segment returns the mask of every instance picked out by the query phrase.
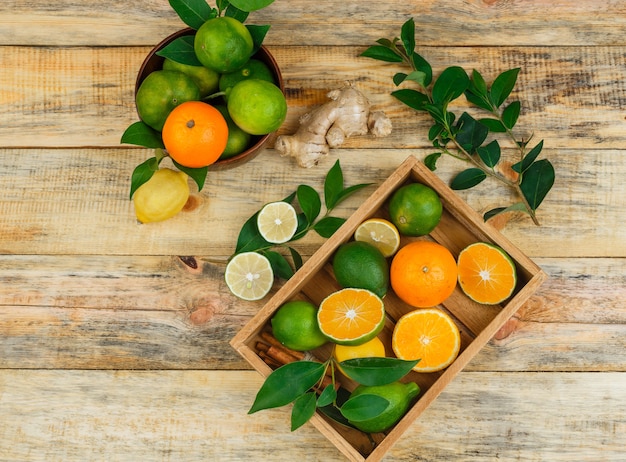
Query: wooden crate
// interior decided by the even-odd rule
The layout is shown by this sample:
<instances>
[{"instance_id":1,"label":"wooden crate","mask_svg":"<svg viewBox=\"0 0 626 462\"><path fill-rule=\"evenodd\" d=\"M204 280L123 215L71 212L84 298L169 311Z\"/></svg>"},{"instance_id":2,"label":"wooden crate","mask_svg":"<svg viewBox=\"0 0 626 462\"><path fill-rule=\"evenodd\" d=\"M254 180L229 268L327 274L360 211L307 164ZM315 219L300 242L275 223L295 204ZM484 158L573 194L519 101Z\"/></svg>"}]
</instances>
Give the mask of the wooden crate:
<instances>
[{"instance_id":1,"label":"wooden crate","mask_svg":"<svg viewBox=\"0 0 626 462\"><path fill-rule=\"evenodd\" d=\"M418 238L402 237L401 246L415 239L431 239L447 247L455 257L465 246L478 241L491 242L503 248L515 262L518 274L518 284L512 297L500 305L490 306L475 303L462 293L458 285L453 294L439 307L452 316L459 328L462 339L460 352L456 360L443 371L431 373L410 372L402 381L415 381L421 388L421 394L408 412L396 426L383 434L367 435L357 430L344 427L318 412L310 421L351 461L379 461L410 425L430 405L449 383L538 288L546 278L546 274L498 231L489 225L434 174L420 162L411 156L378 188L346 222L267 303L231 341L231 345L263 376L267 376L273 371L260 357L255 349L262 331L269 329L269 321L277 309L285 302L294 299L306 299L318 305L326 296L340 288L332 276L331 258L338 246L351 239L357 226L366 219L373 217L388 218L387 201L397 188L411 182L420 182L433 188L441 198L444 208L441 221L430 235ZM391 335L395 321L403 314L414 309L400 300L391 290L384 299L387 316L386 326L380 336L385 344L387 354L391 354ZM330 350L327 346L313 352L322 361L328 358ZM342 386L351 389L356 385L341 377Z\"/></svg>"}]
</instances>

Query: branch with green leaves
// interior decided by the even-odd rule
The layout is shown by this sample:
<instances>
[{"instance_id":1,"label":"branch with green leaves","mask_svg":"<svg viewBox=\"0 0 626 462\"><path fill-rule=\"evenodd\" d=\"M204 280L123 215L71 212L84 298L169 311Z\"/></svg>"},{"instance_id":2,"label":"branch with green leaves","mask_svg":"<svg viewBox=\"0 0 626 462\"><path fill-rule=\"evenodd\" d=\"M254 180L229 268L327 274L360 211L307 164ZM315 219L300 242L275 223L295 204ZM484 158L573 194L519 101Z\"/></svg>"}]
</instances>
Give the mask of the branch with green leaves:
<instances>
[{"instance_id":1,"label":"branch with green leaves","mask_svg":"<svg viewBox=\"0 0 626 462\"><path fill-rule=\"evenodd\" d=\"M298 226L294 235L290 240L282 244L276 244L266 241L258 230L257 219L260 209L245 222L239 233L234 254L230 258L237 254L245 252L257 252L267 257L271 263L274 274L284 279L288 279L302 266L303 260L299 252L292 246L293 242L302 238L310 231L314 231L323 238L329 238L347 219L330 215L338 205L354 193L371 184L365 183L344 187L344 176L338 159L325 177L323 194L326 211L322 216L322 199L320 194L311 186L303 184L297 186L296 190L283 200L291 204L296 200L301 210L298 214ZM289 263L284 253L290 253L293 265ZM278 250L287 251L282 253Z\"/></svg>"},{"instance_id":2,"label":"branch with green leaves","mask_svg":"<svg viewBox=\"0 0 626 462\"><path fill-rule=\"evenodd\" d=\"M506 102L515 86L520 68L508 70L498 75L489 87L478 70L473 70L470 77L463 68L456 66L446 67L435 80L431 65L415 51L415 24L412 18L403 24L400 37L392 40L383 38L360 55L389 63L403 63L411 69L409 73L398 72L392 77L396 87L408 81L418 88L403 88L390 93L398 100L412 109L429 114L433 122L427 137L438 151L424 158L424 163L434 172L439 157L444 154L469 163L469 167L456 175L451 182L451 188L457 190L467 189L476 186L488 177L493 178L515 191L519 201L507 206L494 208L484 214L485 221L503 212L520 211L527 213L537 225L540 225L535 212L554 184L555 178L554 168L548 159L537 159L543 148L543 140L529 148L532 135L528 139L518 138L514 132L521 110L521 101ZM502 158L502 149L498 139L501 135L508 138L515 147L514 161L511 167L515 175L507 175L497 168ZM450 103L463 95L475 107L487 113L486 117L476 118L464 111L459 117L449 109Z\"/></svg>"}]
</instances>

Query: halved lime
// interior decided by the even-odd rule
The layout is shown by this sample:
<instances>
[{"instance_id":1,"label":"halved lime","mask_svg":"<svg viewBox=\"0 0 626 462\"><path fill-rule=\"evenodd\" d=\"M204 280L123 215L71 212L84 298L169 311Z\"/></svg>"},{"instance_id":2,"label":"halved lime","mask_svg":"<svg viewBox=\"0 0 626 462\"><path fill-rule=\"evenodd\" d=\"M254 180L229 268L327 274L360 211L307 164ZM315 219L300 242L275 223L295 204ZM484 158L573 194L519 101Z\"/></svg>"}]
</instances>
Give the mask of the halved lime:
<instances>
[{"instance_id":1,"label":"halved lime","mask_svg":"<svg viewBox=\"0 0 626 462\"><path fill-rule=\"evenodd\" d=\"M264 206L259 213L257 219L257 223L258 229L262 237L267 241L271 243L283 243L289 241L294 235L297 229L298 224L297 213L292 205L283 201L279 201L270 203Z\"/></svg>"},{"instance_id":2,"label":"halved lime","mask_svg":"<svg viewBox=\"0 0 626 462\"><path fill-rule=\"evenodd\" d=\"M272 287L274 280L274 274L269 260L264 256L256 252L246 252L238 254L232 258L226 267L225 272L225 280L228 287L234 295L244 300L259 300L269 293Z\"/></svg>"}]
</instances>

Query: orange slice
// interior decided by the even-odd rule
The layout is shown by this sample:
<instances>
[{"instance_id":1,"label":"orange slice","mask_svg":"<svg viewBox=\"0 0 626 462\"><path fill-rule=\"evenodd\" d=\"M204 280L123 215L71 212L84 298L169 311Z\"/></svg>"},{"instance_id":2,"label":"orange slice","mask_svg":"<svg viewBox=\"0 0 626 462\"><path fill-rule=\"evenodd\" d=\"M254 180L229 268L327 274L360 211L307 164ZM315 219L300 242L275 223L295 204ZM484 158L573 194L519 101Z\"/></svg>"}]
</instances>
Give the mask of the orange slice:
<instances>
[{"instance_id":1,"label":"orange slice","mask_svg":"<svg viewBox=\"0 0 626 462\"><path fill-rule=\"evenodd\" d=\"M412 311L401 317L394 328L392 336L392 349L398 358L406 360L421 359L413 369L418 372L433 372L441 370L449 366L457 358L460 348L460 331L449 315L437 308L426 308Z\"/></svg>"},{"instance_id":2,"label":"orange slice","mask_svg":"<svg viewBox=\"0 0 626 462\"><path fill-rule=\"evenodd\" d=\"M458 279L460 287L467 296L478 303L491 305L500 303L510 297L516 287L517 277L515 265L512 259L500 247L484 242L479 242L467 246L458 256Z\"/></svg>"},{"instance_id":3,"label":"orange slice","mask_svg":"<svg viewBox=\"0 0 626 462\"><path fill-rule=\"evenodd\" d=\"M382 299L368 289L346 288L331 294L321 302L317 315L318 323L321 331L333 342L340 345L360 345L372 339L383 329L385 320L385 311Z\"/></svg>"}]
</instances>

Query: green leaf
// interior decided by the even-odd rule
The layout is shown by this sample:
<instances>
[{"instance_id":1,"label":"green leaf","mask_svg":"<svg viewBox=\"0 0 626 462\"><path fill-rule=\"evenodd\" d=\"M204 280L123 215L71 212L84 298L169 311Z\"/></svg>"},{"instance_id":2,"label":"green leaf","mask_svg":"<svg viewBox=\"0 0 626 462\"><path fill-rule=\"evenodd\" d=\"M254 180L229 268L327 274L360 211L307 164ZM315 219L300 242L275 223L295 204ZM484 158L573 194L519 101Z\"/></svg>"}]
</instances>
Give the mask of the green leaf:
<instances>
[{"instance_id":1,"label":"green leaf","mask_svg":"<svg viewBox=\"0 0 626 462\"><path fill-rule=\"evenodd\" d=\"M515 85L520 68L515 68L501 73L494 81L491 87L490 94L490 99L495 107L500 107L510 94Z\"/></svg>"},{"instance_id":2,"label":"green leaf","mask_svg":"<svg viewBox=\"0 0 626 462\"><path fill-rule=\"evenodd\" d=\"M502 114L502 122L506 128L511 129L514 127L517 122L521 109L521 105L520 101L514 101L505 108Z\"/></svg>"},{"instance_id":3,"label":"green leaf","mask_svg":"<svg viewBox=\"0 0 626 462\"><path fill-rule=\"evenodd\" d=\"M212 8L207 4L206 0L168 0L171 6L185 24L192 28L197 30L202 24L212 17Z\"/></svg>"},{"instance_id":4,"label":"green leaf","mask_svg":"<svg viewBox=\"0 0 626 462\"><path fill-rule=\"evenodd\" d=\"M335 207L339 195L343 189L343 181L344 183L343 174L339 161L338 159L328 172L325 178L324 185L324 192L325 204L328 211Z\"/></svg>"},{"instance_id":5,"label":"green leaf","mask_svg":"<svg viewBox=\"0 0 626 462\"><path fill-rule=\"evenodd\" d=\"M524 212L528 214L529 212L525 206L522 202L519 202L507 207L501 207L495 208L486 212L483 216L484 221L487 221L492 218L502 213L514 211L519 211Z\"/></svg>"},{"instance_id":6,"label":"green leaf","mask_svg":"<svg viewBox=\"0 0 626 462\"><path fill-rule=\"evenodd\" d=\"M186 167L181 165L172 159L172 161L177 168L185 173L194 180L197 185L199 191L202 190L205 183L208 172L208 167L192 168Z\"/></svg>"},{"instance_id":7,"label":"green leaf","mask_svg":"<svg viewBox=\"0 0 626 462\"><path fill-rule=\"evenodd\" d=\"M470 80L463 68L457 66L453 66L445 69L437 79L433 87L432 96L434 104L439 105L447 106L448 103L463 94L468 87Z\"/></svg>"},{"instance_id":8,"label":"green leaf","mask_svg":"<svg viewBox=\"0 0 626 462\"><path fill-rule=\"evenodd\" d=\"M370 58L386 62L396 62L398 63L403 61L402 56L392 49L385 46L379 45L373 45L368 48L363 52L359 55L361 56Z\"/></svg>"},{"instance_id":9,"label":"green leaf","mask_svg":"<svg viewBox=\"0 0 626 462\"><path fill-rule=\"evenodd\" d=\"M421 92L413 89L402 89L391 92L393 93L390 94L396 98L404 104L413 109L418 110L425 110L425 106L430 103L428 96Z\"/></svg>"},{"instance_id":10,"label":"green leaf","mask_svg":"<svg viewBox=\"0 0 626 462\"><path fill-rule=\"evenodd\" d=\"M266 250L261 252L264 256L266 256L270 262L274 274L283 279L288 280L293 276L294 272L292 268L289 264L285 257L281 254L275 251Z\"/></svg>"},{"instance_id":11,"label":"green leaf","mask_svg":"<svg viewBox=\"0 0 626 462\"><path fill-rule=\"evenodd\" d=\"M527 153L521 161L511 166L512 169L516 172L522 174L530 167L541 152L543 148L543 139L533 148Z\"/></svg>"},{"instance_id":12,"label":"green leaf","mask_svg":"<svg viewBox=\"0 0 626 462\"><path fill-rule=\"evenodd\" d=\"M298 202L309 223L313 223L318 216L321 210L321 200L318 192L313 188L307 185L300 185L296 190Z\"/></svg>"},{"instance_id":13,"label":"green leaf","mask_svg":"<svg viewBox=\"0 0 626 462\"><path fill-rule=\"evenodd\" d=\"M128 127L123 134L120 142L127 144L137 145L149 148L165 148L162 140L161 133L153 129L143 122L135 122Z\"/></svg>"},{"instance_id":14,"label":"green leaf","mask_svg":"<svg viewBox=\"0 0 626 462\"><path fill-rule=\"evenodd\" d=\"M487 137L489 132L488 128L476 120L466 112L464 112L459 119L456 126L458 130L454 139L468 152L473 154L479 146L481 146Z\"/></svg>"},{"instance_id":15,"label":"green leaf","mask_svg":"<svg viewBox=\"0 0 626 462\"><path fill-rule=\"evenodd\" d=\"M365 183L361 184L356 184L342 190L337 197L335 202L333 208L335 207L346 199L353 194L363 188L371 185L371 183Z\"/></svg>"},{"instance_id":16,"label":"green leaf","mask_svg":"<svg viewBox=\"0 0 626 462\"><path fill-rule=\"evenodd\" d=\"M296 231L294 235L290 241L294 241L300 239L306 235L309 229L310 223L303 212L297 214L298 223Z\"/></svg>"},{"instance_id":17,"label":"green leaf","mask_svg":"<svg viewBox=\"0 0 626 462\"><path fill-rule=\"evenodd\" d=\"M235 253L241 253L249 251L255 251L259 249L267 247L268 248L272 246L272 244L265 240L259 233L257 225L257 217L259 212L258 211L248 219L241 228L236 245Z\"/></svg>"},{"instance_id":18,"label":"green leaf","mask_svg":"<svg viewBox=\"0 0 626 462\"><path fill-rule=\"evenodd\" d=\"M351 398L342 405L341 412L344 417L350 421L355 422L365 421L376 418L386 410L390 403L388 400L378 395L366 393Z\"/></svg>"},{"instance_id":19,"label":"green leaf","mask_svg":"<svg viewBox=\"0 0 626 462\"><path fill-rule=\"evenodd\" d=\"M333 403L337 397L337 393L334 385L330 382L324 389L320 395L317 400L316 407L323 407L329 405Z\"/></svg>"},{"instance_id":20,"label":"green leaf","mask_svg":"<svg viewBox=\"0 0 626 462\"><path fill-rule=\"evenodd\" d=\"M134 170L131 176L131 180L130 197L131 199L137 189L143 184L149 180L158 169L159 165L158 161L156 157L152 157L137 166Z\"/></svg>"},{"instance_id":21,"label":"green leaf","mask_svg":"<svg viewBox=\"0 0 626 462\"><path fill-rule=\"evenodd\" d=\"M246 25L246 27L250 33L252 37L253 41L253 54L260 49L267 34L271 26L269 25Z\"/></svg>"},{"instance_id":22,"label":"green leaf","mask_svg":"<svg viewBox=\"0 0 626 462\"><path fill-rule=\"evenodd\" d=\"M461 172L453 178L450 185L451 189L455 190L459 190L468 189L475 186L481 182L486 178L486 174L481 170L477 168L470 168Z\"/></svg>"},{"instance_id":23,"label":"green leaf","mask_svg":"<svg viewBox=\"0 0 626 462\"><path fill-rule=\"evenodd\" d=\"M482 118L477 121L488 128L490 132L501 133L506 132L506 128L500 120L492 118Z\"/></svg>"},{"instance_id":24,"label":"green leaf","mask_svg":"<svg viewBox=\"0 0 626 462\"><path fill-rule=\"evenodd\" d=\"M427 155L424 160L424 163L429 170L434 171L436 170L436 164L437 160L441 157L442 153L438 152Z\"/></svg>"},{"instance_id":25,"label":"green leaf","mask_svg":"<svg viewBox=\"0 0 626 462\"><path fill-rule=\"evenodd\" d=\"M413 18L409 18L402 26L401 31L401 39L406 53L409 58L413 55L415 47L415 24Z\"/></svg>"},{"instance_id":26,"label":"green leaf","mask_svg":"<svg viewBox=\"0 0 626 462\"><path fill-rule=\"evenodd\" d=\"M226 8L224 15L224 16L233 18L237 20L243 24L248 17L249 13L247 12L239 9L230 3Z\"/></svg>"},{"instance_id":27,"label":"green leaf","mask_svg":"<svg viewBox=\"0 0 626 462\"><path fill-rule=\"evenodd\" d=\"M435 105L431 104L424 104L423 109L427 111L431 116L436 123L444 127L448 127L450 124L450 117L448 112L444 111L444 109L440 106Z\"/></svg>"},{"instance_id":28,"label":"green leaf","mask_svg":"<svg viewBox=\"0 0 626 462\"><path fill-rule=\"evenodd\" d=\"M330 238L343 224L346 220L343 218L328 216L323 218L313 225L313 229L322 237L326 238Z\"/></svg>"},{"instance_id":29,"label":"green leaf","mask_svg":"<svg viewBox=\"0 0 626 462\"><path fill-rule=\"evenodd\" d=\"M396 86L398 86L405 81L408 76L406 73L399 72L394 75L392 80Z\"/></svg>"},{"instance_id":30,"label":"green leaf","mask_svg":"<svg viewBox=\"0 0 626 462\"><path fill-rule=\"evenodd\" d=\"M539 206L553 185L555 180L555 172L551 163L547 159L543 159L535 162L525 171L520 187L524 196L529 204L532 210L536 210Z\"/></svg>"},{"instance_id":31,"label":"green leaf","mask_svg":"<svg viewBox=\"0 0 626 462\"><path fill-rule=\"evenodd\" d=\"M473 70L470 83L465 93L466 99L471 103L490 112L493 112L493 107L490 101L487 86L483 77L477 70Z\"/></svg>"},{"instance_id":32,"label":"green leaf","mask_svg":"<svg viewBox=\"0 0 626 462\"><path fill-rule=\"evenodd\" d=\"M412 59L413 63L413 67L418 71L424 73L425 77L424 78L424 82L423 87L429 86L432 81L432 67L422 56L417 53L413 53Z\"/></svg>"},{"instance_id":33,"label":"green leaf","mask_svg":"<svg viewBox=\"0 0 626 462\"><path fill-rule=\"evenodd\" d=\"M243 11L250 12L254 11L259 10L268 6L273 3L274 0L229 0L232 5Z\"/></svg>"},{"instance_id":34,"label":"green leaf","mask_svg":"<svg viewBox=\"0 0 626 462\"><path fill-rule=\"evenodd\" d=\"M426 79L427 81L427 76L424 72L418 70L411 72L406 78L406 80L412 81L416 82L420 86L425 88L427 86Z\"/></svg>"},{"instance_id":35,"label":"green leaf","mask_svg":"<svg viewBox=\"0 0 626 462\"><path fill-rule=\"evenodd\" d=\"M444 127L439 124L435 124L429 129L428 138L431 141L436 140L443 131Z\"/></svg>"},{"instance_id":36,"label":"green leaf","mask_svg":"<svg viewBox=\"0 0 626 462\"><path fill-rule=\"evenodd\" d=\"M492 168L499 162L501 155L501 149L499 144L497 140L493 140L488 144L484 146L477 148L477 152L479 156L485 165Z\"/></svg>"},{"instance_id":37,"label":"green leaf","mask_svg":"<svg viewBox=\"0 0 626 462\"><path fill-rule=\"evenodd\" d=\"M421 360L408 361L390 357L369 357L363 358L349 359L341 362L340 366L352 379L361 384L368 386L384 385L398 380L405 376Z\"/></svg>"},{"instance_id":38,"label":"green leaf","mask_svg":"<svg viewBox=\"0 0 626 462\"><path fill-rule=\"evenodd\" d=\"M289 249L294 265L296 271L300 269L301 268L303 264L303 260L299 252L295 249L291 247L289 247Z\"/></svg>"},{"instance_id":39,"label":"green leaf","mask_svg":"<svg viewBox=\"0 0 626 462\"><path fill-rule=\"evenodd\" d=\"M314 414L316 409L316 394L313 392L308 392L297 398L294 402L291 415L291 431L294 431L309 421Z\"/></svg>"},{"instance_id":40,"label":"green leaf","mask_svg":"<svg viewBox=\"0 0 626 462\"><path fill-rule=\"evenodd\" d=\"M325 368L325 364L311 361L296 361L282 366L271 373L266 379L257 394L254 402L248 413L250 414L262 410L283 406L292 402L305 393L321 380L324 374Z\"/></svg>"},{"instance_id":41,"label":"green leaf","mask_svg":"<svg viewBox=\"0 0 626 462\"><path fill-rule=\"evenodd\" d=\"M156 54L161 57L168 58L176 62L194 66L202 66L195 53L194 48L194 41L195 35L185 35L176 39L160 50Z\"/></svg>"}]
</instances>

